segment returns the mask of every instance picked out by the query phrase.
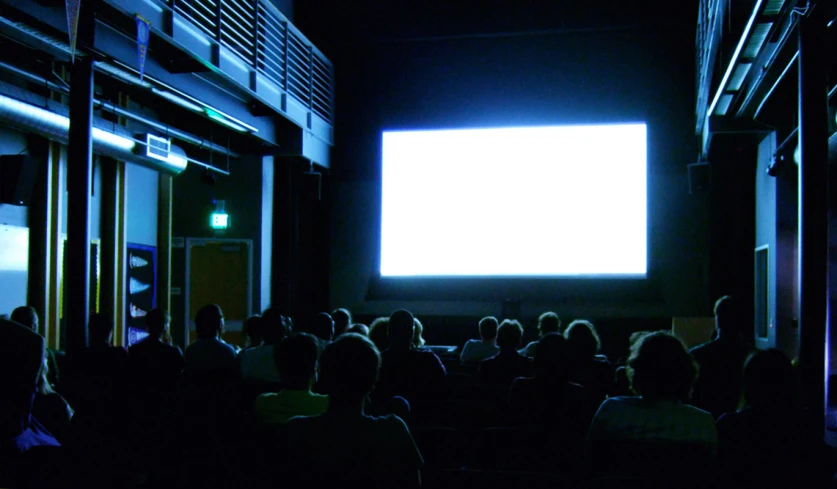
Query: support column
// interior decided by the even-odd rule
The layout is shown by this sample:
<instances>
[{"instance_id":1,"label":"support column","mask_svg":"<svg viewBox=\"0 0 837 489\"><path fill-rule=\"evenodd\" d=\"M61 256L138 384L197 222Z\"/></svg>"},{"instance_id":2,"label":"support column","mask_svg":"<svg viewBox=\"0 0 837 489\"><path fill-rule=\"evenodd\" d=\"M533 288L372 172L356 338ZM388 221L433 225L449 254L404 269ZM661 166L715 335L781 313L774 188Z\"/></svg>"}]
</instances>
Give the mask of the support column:
<instances>
[{"instance_id":1,"label":"support column","mask_svg":"<svg viewBox=\"0 0 837 489\"><path fill-rule=\"evenodd\" d=\"M28 142L31 155L41 160L36 181L28 209L29 245L29 261L28 265L29 275L27 298L27 304L35 309L38 313L40 321L39 333L48 339L48 331L49 323L48 319L50 271L50 228L53 224L54 220L50 214L52 193L50 188L52 167L50 160L51 155L50 146L50 141L30 135Z\"/></svg>"},{"instance_id":2,"label":"support column","mask_svg":"<svg viewBox=\"0 0 837 489\"><path fill-rule=\"evenodd\" d=\"M803 406L808 408L818 417L822 434L824 434L826 373L825 356L828 309L827 255L828 247L828 184L827 65L822 48L825 44L826 25L819 8L815 7L810 16L801 19L799 30L799 143L801 151L801 160L799 164L799 233L798 254L799 280L798 297L800 320L800 346L799 350L800 376L802 383Z\"/></svg>"},{"instance_id":3,"label":"support column","mask_svg":"<svg viewBox=\"0 0 837 489\"><path fill-rule=\"evenodd\" d=\"M171 314L171 255L173 183L173 176L160 174L158 186L158 228L157 233L158 251L157 282L158 286L157 295L157 307Z\"/></svg>"},{"instance_id":4,"label":"support column","mask_svg":"<svg viewBox=\"0 0 837 489\"><path fill-rule=\"evenodd\" d=\"M68 189L68 209L67 276L65 281L67 333L67 349L69 355L79 354L88 344L88 330L90 287L90 263L91 259L90 246L90 208L92 181L92 119L93 97L93 60L89 57L80 57L75 60L71 73L70 118L67 173Z\"/></svg>"}]
</instances>

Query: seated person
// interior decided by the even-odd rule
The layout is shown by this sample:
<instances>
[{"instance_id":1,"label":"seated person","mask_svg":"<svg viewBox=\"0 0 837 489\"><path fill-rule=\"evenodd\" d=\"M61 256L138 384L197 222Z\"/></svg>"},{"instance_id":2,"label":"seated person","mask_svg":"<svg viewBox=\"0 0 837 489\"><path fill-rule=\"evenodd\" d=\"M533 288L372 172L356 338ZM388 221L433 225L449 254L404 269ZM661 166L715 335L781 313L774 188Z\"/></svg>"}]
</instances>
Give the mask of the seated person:
<instances>
[{"instance_id":1,"label":"seated person","mask_svg":"<svg viewBox=\"0 0 837 489\"><path fill-rule=\"evenodd\" d=\"M348 331L353 324L353 320L351 312L344 308L339 308L332 311L331 315L330 315L334 322L334 337L338 336Z\"/></svg>"},{"instance_id":2,"label":"seated person","mask_svg":"<svg viewBox=\"0 0 837 489\"><path fill-rule=\"evenodd\" d=\"M263 328L261 315L256 314L250 317L243 323L243 330L245 334L245 341L244 350L263 345Z\"/></svg>"},{"instance_id":3,"label":"seated person","mask_svg":"<svg viewBox=\"0 0 837 489\"><path fill-rule=\"evenodd\" d=\"M438 398L445 390L446 370L438 356L431 351L416 349L413 344L415 323L413 315L408 310L398 310L391 315L388 325L389 348L381 354L382 364L379 381L373 397L376 402L386 402L394 396L402 396L409 402Z\"/></svg>"},{"instance_id":4,"label":"seated person","mask_svg":"<svg viewBox=\"0 0 837 489\"><path fill-rule=\"evenodd\" d=\"M36 447L49 446L60 446L58 442L32 415L32 406L45 358L45 339L28 328L9 320L0 319L0 368L4 373L0 378L0 390L3 394L0 398L0 468L6 476L6 462L12 462L15 457Z\"/></svg>"},{"instance_id":5,"label":"seated person","mask_svg":"<svg viewBox=\"0 0 837 489\"><path fill-rule=\"evenodd\" d=\"M379 317L374 320L369 327L369 331L368 336L369 338L380 352L386 351L389 347L388 329L389 317Z\"/></svg>"},{"instance_id":6,"label":"seated person","mask_svg":"<svg viewBox=\"0 0 837 489\"><path fill-rule=\"evenodd\" d=\"M73 410L62 396L54 391L48 381L48 363L45 361L39 376L37 388L34 400L32 414L58 441L62 443L66 441L71 420L74 414Z\"/></svg>"},{"instance_id":7,"label":"seated person","mask_svg":"<svg viewBox=\"0 0 837 489\"><path fill-rule=\"evenodd\" d=\"M595 328L592 323L586 320L574 320L567 328L564 335L568 342L569 366L569 381L584 386L587 390L588 398L592 405L598 406L611 392L614 382L614 370L607 358L602 355L598 355L601 345L599 337Z\"/></svg>"},{"instance_id":8,"label":"seated person","mask_svg":"<svg viewBox=\"0 0 837 489\"><path fill-rule=\"evenodd\" d=\"M362 323L354 323L348 328L346 332L359 334L363 336L369 336L369 327Z\"/></svg>"},{"instance_id":9,"label":"seated person","mask_svg":"<svg viewBox=\"0 0 837 489\"><path fill-rule=\"evenodd\" d=\"M313 393L311 389L315 381L319 351L317 339L311 335L304 333L296 333L283 339L276 348L276 362L282 381L282 389L277 393L267 393L259 395L255 402L255 417L260 423L275 424L285 423L294 416L309 416L323 414L328 406L328 396Z\"/></svg>"},{"instance_id":10,"label":"seated person","mask_svg":"<svg viewBox=\"0 0 837 489\"><path fill-rule=\"evenodd\" d=\"M481 319L478 324L480 339L478 340L473 339L467 341L463 347L460 355L460 359L463 364L471 364L478 363L484 360L492 357L499 353L499 348L496 343L498 323L497 319L492 316L488 316Z\"/></svg>"},{"instance_id":11,"label":"seated person","mask_svg":"<svg viewBox=\"0 0 837 489\"><path fill-rule=\"evenodd\" d=\"M510 404L511 412L517 423L570 428L585 427L582 433L578 433L579 439L583 438L592 415L587 404L585 388L569 382L568 343L559 333L548 333L541 338L536 347L535 357L533 361L533 377L523 377L515 379L510 390Z\"/></svg>"},{"instance_id":12,"label":"seated person","mask_svg":"<svg viewBox=\"0 0 837 489\"><path fill-rule=\"evenodd\" d=\"M414 325L413 340L412 345L414 349L423 349L426 343L423 337L423 325L418 318L414 318Z\"/></svg>"},{"instance_id":13,"label":"seated person","mask_svg":"<svg viewBox=\"0 0 837 489\"><path fill-rule=\"evenodd\" d=\"M218 374L229 378L238 376L238 364L235 349L221 339L224 332L224 317L220 307L214 303L201 308L196 315L195 319L197 340L187 347L184 356L184 373L190 376L208 374Z\"/></svg>"},{"instance_id":14,"label":"seated person","mask_svg":"<svg viewBox=\"0 0 837 489\"><path fill-rule=\"evenodd\" d=\"M742 411L723 414L717 423L719 435L719 457L721 474L736 488L795 487L805 488L828 487L828 482L836 467L822 439L822 428L817 426L817 417L795 406L796 378L791 362L779 349L769 349L754 352L745 363L743 371L743 390L746 406Z\"/></svg>"},{"instance_id":15,"label":"seated person","mask_svg":"<svg viewBox=\"0 0 837 489\"><path fill-rule=\"evenodd\" d=\"M149 408L155 408L164 409L172 400L183 365L183 355L180 348L166 343L171 319L168 313L156 307L146 315L145 319L148 336L130 347L128 363L131 377L138 390L144 405Z\"/></svg>"},{"instance_id":16,"label":"seated person","mask_svg":"<svg viewBox=\"0 0 837 489\"><path fill-rule=\"evenodd\" d=\"M521 324L516 320L505 319L498 328L497 343L500 350L498 354L481 362L479 368L478 377L480 383L505 386L510 386L515 379L521 377L529 377L532 373L532 360L518 352L523 332Z\"/></svg>"},{"instance_id":17,"label":"seated person","mask_svg":"<svg viewBox=\"0 0 837 489\"><path fill-rule=\"evenodd\" d=\"M316 315L313 320L311 326L310 333L317 339L320 349L324 349L327 344L331 342L335 335L335 322L329 314L324 312Z\"/></svg>"},{"instance_id":18,"label":"seated person","mask_svg":"<svg viewBox=\"0 0 837 489\"><path fill-rule=\"evenodd\" d=\"M291 327L289 320L283 316L276 309L269 308L262 315L260 328L262 334L263 344L242 351L239 355L240 370L242 378L247 381L268 382L280 382L280 376L276 366L275 358L275 347L286 335L290 333Z\"/></svg>"},{"instance_id":19,"label":"seated person","mask_svg":"<svg viewBox=\"0 0 837 489\"><path fill-rule=\"evenodd\" d=\"M22 306L15 309L10 316L11 320L31 329L34 333L39 333L39 317L35 309L30 306ZM58 367L55 350L47 347L45 351L48 365L48 377L49 383L53 386L57 386L60 381L60 377Z\"/></svg>"},{"instance_id":20,"label":"seated person","mask_svg":"<svg viewBox=\"0 0 837 489\"><path fill-rule=\"evenodd\" d=\"M561 326L562 326L560 318L556 313L549 311L540 315L537 328L539 336L543 336L549 333L561 333ZM539 340L535 340L526 345L520 352L523 355L531 358L534 357L536 346Z\"/></svg>"},{"instance_id":21,"label":"seated person","mask_svg":"<svg viewBox=\"0 0 837 489\"><path fill-rule=\"evenodd\" d=\"M645 335L633 345L628 364L631 387L639 396L611 398L603 401L590 426L587 438L587 447L596 475L654 476L664 477L684 471L705 476L711 466L717 444L717 432L711 414L686 404L697 372L696 365L679 339L667 332L656 332ZM666 461L658 460L663 455Z\"/></svg>"},{"instance_id":22,"label":"seated person","mask_svg":"<svg viewBox=\"0 0 837 489\"><path fill-rule=\"evenodd\" d=\"M734 299L726 295L717 301L714 308L717 338L692 349L691 353L699 366L699 373L692 398L692 405L711 412L716 419L726 412L734 412L738 409L741 399L741 374L743 365L752 348L743 338L745 324L740 307Z\"/></svg>"},{"instance_id":23,"label":"seated person","mask_svg":"<svg viewBox=\"0 0 837 489\"><path fill-rule=\"evenodd\" d=\"M381 358L373 344L367 338L348 332L327 346L321 357L321 379L330 399L327 411L320 416L292 418L287 424L288 451L284 463L288 478L282 481L283 488L313 487L416 488L420 486L420 469L423 464L423 459L405 423L397 416L370 417L364 414L365 398L373 390L381 364ZM397 322L403 319L396 316Z\"/></svg>"}]
</instances>

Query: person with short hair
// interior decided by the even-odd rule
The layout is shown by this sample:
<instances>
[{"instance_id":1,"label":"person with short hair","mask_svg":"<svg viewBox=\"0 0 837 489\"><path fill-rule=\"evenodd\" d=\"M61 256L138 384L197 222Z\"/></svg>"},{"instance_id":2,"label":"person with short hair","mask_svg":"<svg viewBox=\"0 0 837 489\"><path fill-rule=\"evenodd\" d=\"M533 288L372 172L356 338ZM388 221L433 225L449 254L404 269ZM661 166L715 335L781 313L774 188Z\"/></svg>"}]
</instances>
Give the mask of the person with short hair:
<instances>
[{"instance_id":1,"label":"person with short hair","mask_svg":"<svg viewBox=\"0 0 837 489\"><path fill-rule=\"evenodd\" d=\"M374 394L375 402L385 402L395 396L402 396L412 403L417 400L437 399L445 389L446 369L436 354L428 350L421 350L413 347L415 322L413 314L403 309L394 312L390 317L388 325L389 348L381 354L382 362L380 380Z\"/></svg>"},{"instance_id":2,"label":"person with short hair","mask_svg":"<svg viewBox=\"0 0 837 489\"><path fill-rule=\"evenodd\" d=\"M321 356L321 381L329 397L328 409L319 416L301 416L290 419L287 424L287 455L283 472L289 475L282 483L287 488L344 486L371 488L396 487L416 488L420 486L420 471L423 460L406 424L396 415L373 417L364 414L365 400L375 387L381 365L381 357L372 343L364 336L347 332L328 345Z\"/></svg>"},{"instance_id":3,"label":"person with short hair","mask_svg":"<svg viewBox=\"0 0 837 489\"><path fill-rule=\"evenodd\" d=\"M369 335L369 327L362 323L355 323L345 332L359 334L368 337Z\"/></svg>"},{"instance_id":4,"label":"person with short hair","mask_svg":"<svg viewBox=\"0 0 837 489\"><path fill-rule=\"evenodd\" d=\"M186 350L184 356L184 371L190 374L220 374L227 377L238 377L238 364L235 349L221 339L225 330L224 316L220 307L216 304L209 304L201 308L197 313L195 319L197 338Z\"/></svg>"},{"instance_id":5,"label":"person with short hair","mask_svg":"<svg viewBox=\"0 0 837 489\"><path fill-rule=\"evenodd\" d=\"M695 447L689 453L698 455L692 460L681 460L683 464L696 468L711 465L717 445L717 432L713 417L707 412L687 404L697 372L697 366L681 341L671 333L662 331L646 334L634 344L628 363L628 373L635 396L610 398L602 403L589 428L587 439L588 449L599 473L608 471L604 467L621 464L623 470L629 468L637 473L624 475L651 475L658 463L643 459L640 454L654 446L654 453L677 453L683 447Z\"/></svg>"},{"instance_id":6,"label":"person with short hair","mask_svg":"<svg viewBox=\"0 0 837 489\"><path fill-rule=\"evenodd\" d=\"M538 319L537 329L539 337L543 336L550 333L561 333L561 329L562 323L560 318L556 312L548 311L541 314ZM520 353L530 358L534 357L536 346L539 340L534 340L521 349Z\"/></svg>"},{"instance_id":7,"label":"person with short hair","mask_svg":"<svg viewBox=\"0 0 837 489\"><path fill-rule=\"evenodd\" d=\"M753 350L752 346L744 340L744 330L743 315L739 304L731 296L724 296L717 300L714 309L717 338L692 349L691 353L699 366L699 373L692 398L692 404L713 414L716 419L726 412L735 412L741 404L742 367L747 357Z\"/></svg>"},{"instance_id":8,"label":"person with short hair","mask_svg":"<svg viewBox=\"0 0 837 489\"><path fill-rule=\"evenodd\" d=\"M328 396L314 393L310 390L315 383L320 344L314 336L306 333L296 333L285 338L277 345L275 358L282 383L282 390L276 393L265 393L258 396L255 402L255 415L259 422L269 424L283 424L295 416L312 416L324 413L328 406Z\"/></svg>"},{"instance_id":9,"label":"person with short hair","mask_svg":"<svg viewBox=\"0 0 837 489\"><path fill-rule=\"evenodd\" d=\"M243 379L248 381L269 382L280 382L280 376L275 359L276 347L292 330L290 319L282 315L275 308L269 308L262 314L260 327L263 341L261 345L250 348L239 353L240 372Z\"/></svg>"},{"instance_id":10,"label":"person with short hair","mask_svg":"<svg viewBox=\"0 0 837 489\"><path fill-rule=\"evenodd\" d=\"M331 317L334 322L334 338L348 331L353 324L353 320L351 312L345 308L338 308L331 312Z\"/></svg>"},{"instance_id":11,"label":"person with short hair","mask_svg":"<svg viewBox=\"0 0 837 489\"><path fill-rule=\"evenodd\" d=\"M460 356L461 364L475 364L492 357L499 353L499 348L496 343L498 324L497 319L492 316L488 316L481 319L478 324L480 339L472 339L467 341L463 347Z\"/></svg>"},{"instance_id":12,"label":"person with short hair","mask_svg":"<svg viewBox=\"0 0 837 489\"><path fill-rule=\"evenodd\" d=\"M589 320L579 319L571 322L563 334L568 343L569 366L569 381L584 386L587 390L588 400L592 405L597 406L610 394L614 386L614 368L605 355L600 355L601 342L595 327Z\"/></svg>"},{"instance_id":13,"label":"person with short hair","mask_svg":"<svg viewBox=\"0 0 837 489\"><path fill-rule=\"evenodd\" d=\"M515 378L528 377L532 375L532 360L518 352L524 330L517 320L504 319L498 328L496 341L500 351L494 356L480 362L478 375L480 383L506 386L510 387Z\"/></svg>"},{"instance_id":14,"label":"person with short hair","mask_svg":"<svg viewBox=\"0 0 837 489\"><path fill-rule=\"evenodd\" d=\"M389 347L388 327L389 321L389 317L378 317L373 321L369 327L369 332L368 336L369 338L380 352L386 351Z\"/></svg>"},{"instance_id":15,"label":"person with short hair","mask_svg":"<svg viewBox=\"0 0 837 489\"><path fill-rule=\"evenodd\" d=\"M321 349L324 349L327 344L331 342L335 335L335 322L329 314L322 311L315 316L311 324L310 333L317 338Z\"/></svg>"},{"instance_id":16,"label":"person with short hair","mask_svg":"<svg viewBox=\"0 0 837 489\"><path fill-rule=\"evenodd\" d=\"M129 347L129 365L131 376L139 388L143 396L151 403L161 404L170 402L177 384L178 378L183 366L183 354L179 347L168 344L164 341L168 335L171 319L170 315L165 311L156 307L145 316L146 328L149 335L139 342Z\"/></svg>"},{"instance_id":17,"label":"person with short hair","mask_svg":"<svg viewBox=\"0 0 837 489\"><path fill-rule=\"evenodd\" d=\"M260 346L263 344L263 323L261 315L256 314L249 317L243 324L243 330L245 334L245 339L244 350Z\"/></svg>"}]
</instances>

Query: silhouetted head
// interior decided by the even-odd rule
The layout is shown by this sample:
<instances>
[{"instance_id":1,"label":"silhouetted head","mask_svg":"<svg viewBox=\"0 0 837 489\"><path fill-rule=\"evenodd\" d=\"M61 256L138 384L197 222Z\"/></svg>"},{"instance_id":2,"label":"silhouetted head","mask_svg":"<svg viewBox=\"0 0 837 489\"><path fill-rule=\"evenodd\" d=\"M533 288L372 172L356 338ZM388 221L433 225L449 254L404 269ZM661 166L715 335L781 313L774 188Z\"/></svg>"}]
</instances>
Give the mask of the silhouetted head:
<instances>
[{"instance_id":1,"label":"silhouetted head","mask_svg":"<svg viewBox=\"0 0 837 489\"><path fill-rule=\"evenodd\" d=\"M280 314L278 310L274 308L269 308L262 313L261 329L263 342L268 345L276 345L287 335L291 333L292 329L292 325L290 319Z\"/></svg>"},{"instance_id":2,"label":"silhouetted head","mask_svg":"<svg viewBox=\"0 0 837 489\"><path fill-rule=\"evenodd\" d=\"M30 329L34 332L38 333L39 327L39 318L35 309L30 306L22 306L13 310L10 319L13 321Z\"/></svg>"},{"instance_id":3,"label":"silhouetted head","mask_svg":"<svg viewBox=\"0 0 837 489\"><path fill-rule=\"evenodd\" d=\"M332 311L331 316L334 322L334 336L340 335L345 332L351 327L352 323L352 317L351 312L344 308L339 308Z\"/></svg>"},{"instance_id":4,"label":"silhouetted head","mask_svg":"<svg viewBox=\"0 0 837 489\"><path fill-rule=\"evenodd\" d=\"M224 332L224 317L221 308L216 304L209 304L201 308L197 313L195 319L197 337L202 339L217 338L221 336Z\"/></svg>"},{"instance_id":5,"label":"silhouetted head","mask_svg":"<svg viewBox=\"0 0 837 489\"><path fill-rule=\"evenodd\" d=\"M315 316L311 324L311 333L322 340L326 341L330 341L333 339L335 331L335 323L332 318L328 313L322 312Z\"/></svg>"},{"instance_id":6,"label":"silhouetted head","mask_svg":"<svg viewBox=\"0 0 837 489\"><path fill-rule=\"evenodd\" d=\"M697 375L697 365L680 340L669 332L659 331L644 335L634 344L628 362L628 371L632 390L646 399L657 400L687 401L690 396L692 387Z\"/></svg>"},{"instance_id":7,"label":"silhouetted head","mask_svg":"<svg viewBox=\"0 0 837 489\"><path fill-rule=\"evenodd\" d=\"M148 333L152 338L159 339L168 331L171 318L167 312L159 308L154 308L145 317L146 328Z\"/></svg>"},{"instance_id":8,"label":"silhouetted head","mask_svg":"<svg viewBox=\"0 0 837 489\"><path fill-rule=\"evenodd\" d=\"M346 330L347 333L354 333L358 334L369 337L369 328L364 324L360 323L356 323Z\"/></svg>"},{"instance_id":9,"label":"silhouetted head","mask_svg":"<svg viewBox=\"0 0 837 489\"><path fill-rule=\"evenodd\" d=\"M102 344L109 344L111 341L114 328L113 320L109 317L103 314L91 314L88 324L88 332L90 345L98 346Z\"/></svg>"},{"instance_id":10,"label":"silhouetted head","mask_svg":"<svg viewBox=\"0 0 837 489\"><path fill-rule=\"evenodd\" d=\"M263 323L261 315L252 315L243 323L243 330L246 336L246 347L253 347L261 345L263 341Z\"/></svg>"},{"instance_id":11,"label":"silhouetted head","mask_svg":"<svg viewBox=\"0 0 837 489\"><path fill-rule=\"evenodd\" d=\"M599 352L601 345L599 337L595 328L592 323L586 320L574 320L568 327L564 334L568 342L571 354L580 359L590 359Z\"/></svg>"},{"instance_id":12,"label":"silhouetted head","mask_svg":"<svg viewBox=\"0 0 837 489\"><path fill-rule=\"evenodd\" d=\"M752 407L789 407L793 405L796 391L794 370L790 359L781 351L774 348L754 352L747 360L743 369L743 392L746 403Z\"/></svg>"},{"instance_id":13,"label":"silhouetted head","mask_svg":"<svg viewBox=\"0 0 837 489\"><path fill-rule=\"evenodd\" d=\"M520 323L516 320L504 319L498 328L496 344L500 347L501 351L515 351L520 345L523 333L523 329Z\"/></svg>"},{"instance_id":14,"label":"silhouetted head","mask_svg":"<svg viewBox=\"0 0 837 489\"><path fill-rule=\"evenodd\" d=\"M372 391L377 380L381 362L380 354L371 341L365 337L354 333L347 333L339 337L325 348L320 359L320 379L325 392L333 399L342 400L361 400Z\"/></svg>"},{"instance_id":15,"label":"silhouetted head","mask_svg":"<svg viewBox=\"0 0 837 489\"><path fill-rule=\"evenodd\" d=\"M554 312L548 311L540 315L538 321L538 331L541 336L549 333L561 333L561 321L558 315Z\"/></svg>"},{"instance_id":16,"label":"silhouetted head","mask_svg":"<svg viewBox=\"0 0 837 489\"><path fill-rule=\"evenodd\" d=\"M714 308L715 321L719 336L726 337L736 336L742 333L742 315L738 303L730 296L723 296L716 301Z\"/></svg>"},{"instance_id":17,"label":"silhouetted head","mask_svg":"<svg viewBox=\"0 0 837 489\"><path fill-rule=\"evenodd\" d=\"M389 337L388 335L389 317L379 317L374 320L370 326L368 336L379 351L386 351L389 347Z\"/></svg>"},{"instance_id":18,"label":"silhouetted head","mask_svg":"<svg viewBox=\"0 0 837 489\"><path fill-rule=\"evenodd\" d=\"M298 390L308 390L313 383L316 371L319 352L319 345L317 339L312 335L305 333L294 333L280 341L274 350L274 360L281 377L283 387Z\"/></svg>"},{"instance_id":19,"label":"silhouetted head","mask_svg":"<svg viewBox=\"0 0 837 489\"><path fill-rule=\"evenodd\" d=\"M423 325L418 318L414 318L413 338L412 343L412 347L416 349L423 348L425 345L425 341L423 337Z\"/></svg>"},{"instance_id":20,"label":"silhouetted head","mask_svg":"<svg viewBox=\"0 0 837 489\"><path fill-rule=\"evenodd\" d=\"M414 327L414 318L411 312L402 309L394 312L389 318L388 331L389 342L391 349L406 350L410 349L413 341Z\"/></svg>"},{"instance_id":21,"label":"silhouetted head","mask_svg":"<svg viewBox=\"0 0 837 489\"><path fill-rule=\"evenodd\" d=\"M492 316L488 316L481 319L478 324L480 336L483 341L493 341L497 339L498 322L496 318Z\"/></svg>"},{"instance_id":22,"label":"silhouetted head","mask_svg":"<svg viewBox=\"0 0 837 489\"><path fill-rule=\"evenodd\" d=\"M567 382L569 367L569 343L560 333L547 333L536 343L533 365L536 378L560 382Z\"/></svg>"}]
</instances>

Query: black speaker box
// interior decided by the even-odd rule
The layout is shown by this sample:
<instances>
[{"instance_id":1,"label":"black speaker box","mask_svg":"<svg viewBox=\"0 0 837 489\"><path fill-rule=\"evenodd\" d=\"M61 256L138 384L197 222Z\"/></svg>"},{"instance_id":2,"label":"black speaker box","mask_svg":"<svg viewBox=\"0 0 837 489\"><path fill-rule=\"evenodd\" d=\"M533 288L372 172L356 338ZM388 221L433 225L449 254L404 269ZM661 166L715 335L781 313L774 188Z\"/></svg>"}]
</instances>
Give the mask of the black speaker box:
<instances>
[{"instance_id":1,"label":"black speaker box","mask_svg":"<svg viewBox=\"0 0 837 489\"><path fill-rule=\"evenodd\" d=\"M311 171L303 173L302 188L305 196L310 199L319 201L322 197L322 174L318 172Z\"/></svg>"},{"instance_id":2,"label":"black speaker box","mask_svg":"<svg viewBox=\"0 0 837 489\"><path fill-rule=\"evenodd\" d=\"M688 164L689 189L691 194L707 191L710 189L711 181L711 177L710 164L703 162Z\"/></svg>"},{"instance_id":3,"label":"black speaker box","mask_svg":"<svg viewBox=\"0 0 837 489\"><path fill-rule=\"evenodd\" d=\"M36 158L25 155L0 155L0 203L22 206L28 205L30 200L37 176L40 161Z\"/></svg>"}]
</instances>

